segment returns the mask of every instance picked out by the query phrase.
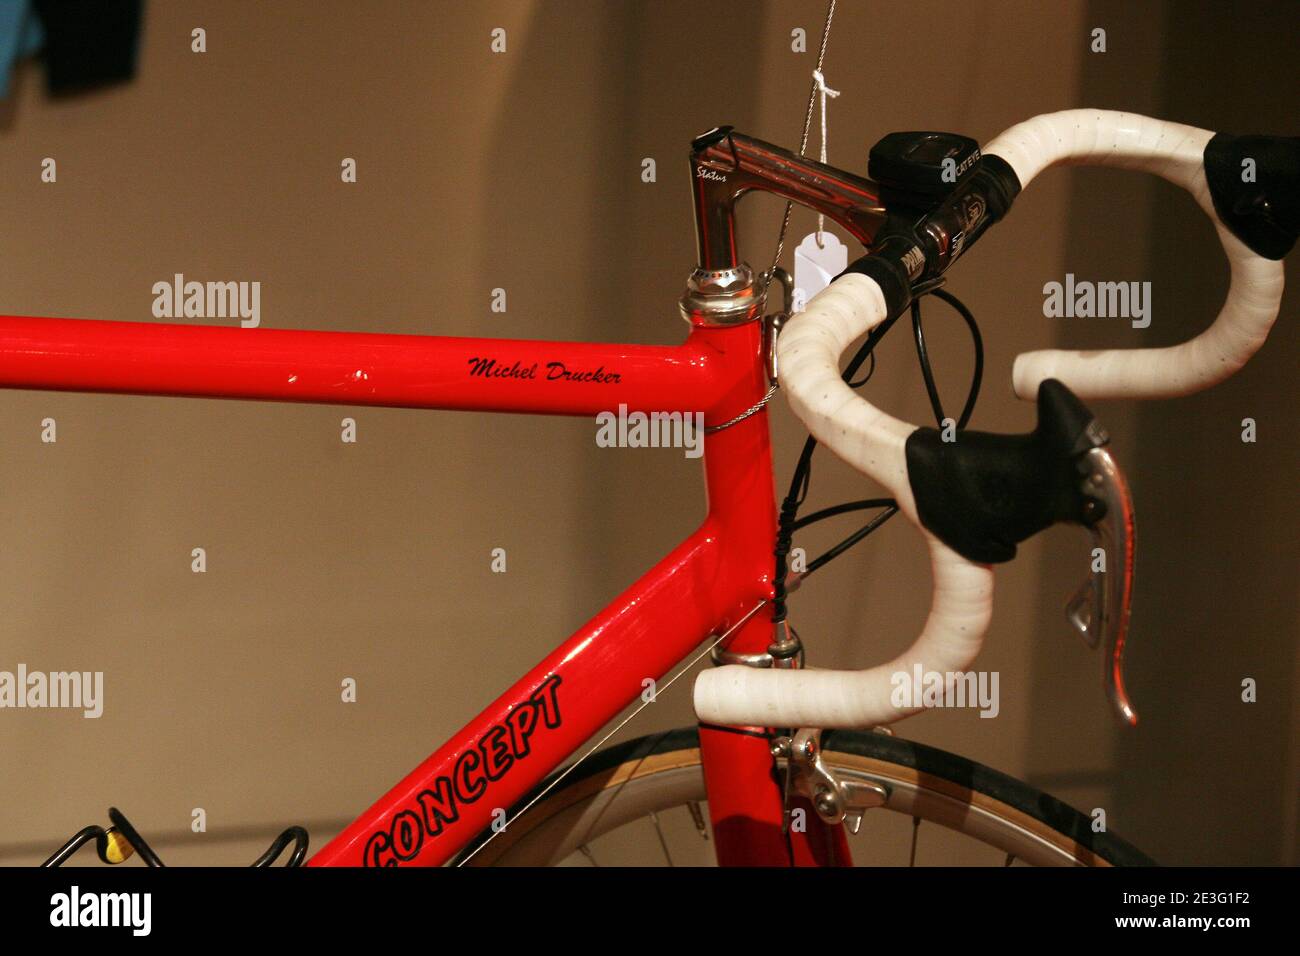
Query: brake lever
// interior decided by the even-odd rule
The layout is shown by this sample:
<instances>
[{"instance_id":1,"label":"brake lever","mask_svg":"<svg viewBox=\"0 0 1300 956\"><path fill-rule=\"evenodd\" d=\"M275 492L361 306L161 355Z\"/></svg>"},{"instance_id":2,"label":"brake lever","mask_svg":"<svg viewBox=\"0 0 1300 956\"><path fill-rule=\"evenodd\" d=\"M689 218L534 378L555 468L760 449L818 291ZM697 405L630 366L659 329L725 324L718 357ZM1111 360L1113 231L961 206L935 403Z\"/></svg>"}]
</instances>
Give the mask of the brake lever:
<instances>
[{"instance_id":1,"label":"brake lever","mask_svg":"<svg viewBox=\"0 0 1300 956\"><path fill-rule=\"evenodd\" d=\"M1078 464L1082 477L1081 490L1085 499L1084 525L1090 533L1094 549L1101 549L1101 562L1094 560L1092 572L1066 605L1067 620L1092 648L1102 647L1103 685L1108 699L1121 719L1129 726L1135 726L1138 718L1125 686L1123 659L1129 623L1134 576L1135 526L1133 503L1127 482L1117 462L1106 446L1108 436L1095 421L1089 425L1087 436L1093 446L1079 456Z\"/></svg>"}]
</instances>

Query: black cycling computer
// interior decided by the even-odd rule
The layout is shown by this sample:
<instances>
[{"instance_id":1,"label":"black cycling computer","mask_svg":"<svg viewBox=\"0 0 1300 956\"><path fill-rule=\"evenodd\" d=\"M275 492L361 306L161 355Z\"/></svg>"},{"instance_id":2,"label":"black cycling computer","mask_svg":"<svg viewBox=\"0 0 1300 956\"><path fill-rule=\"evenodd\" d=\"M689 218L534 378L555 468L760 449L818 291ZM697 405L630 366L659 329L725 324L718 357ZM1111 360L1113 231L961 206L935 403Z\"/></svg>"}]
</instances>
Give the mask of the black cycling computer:
<instances>
[{"instance_id":1,"label":"black cycling computer","mask_svg":"<svg viewBox=\"0 0 1300 956\"><path fill-rule=\"evenodd\" d=\"M868 174L881 188L881 198L885 205L903 205L913 207L928 207L949 194L977 165L981 155L978 143L974 139L954 133L926 131L890 133L877 142L869 152Z\"/></svg>"}]
</instances>

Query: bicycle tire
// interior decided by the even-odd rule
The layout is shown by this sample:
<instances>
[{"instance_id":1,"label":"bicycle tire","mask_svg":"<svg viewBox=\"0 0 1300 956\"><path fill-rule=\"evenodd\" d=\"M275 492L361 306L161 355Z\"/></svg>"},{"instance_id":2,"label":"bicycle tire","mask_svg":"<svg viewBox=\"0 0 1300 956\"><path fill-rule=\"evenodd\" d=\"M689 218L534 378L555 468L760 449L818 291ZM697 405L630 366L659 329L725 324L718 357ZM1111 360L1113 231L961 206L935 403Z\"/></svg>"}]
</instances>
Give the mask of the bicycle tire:
<instances>
[{"instance_id":1,"label":"bicycle tire","mask_svg":"<svg viewBox=\"0 0 1300 956\"><path fill-rule=\"evenodd\" d=\"M1095 832L1091 818L1047 793L977 762L925 745L876 732L828 731L823 735L822 756L834 769L883 783L891 793L888 808L921 819L934 822L1010 853L1008 845L1029 849L1015 859L1040 865L1151 866L1156 862L1112 831ZM550 789L563 770L546 779L508 811L503 832L483 831L456 860L471 865L554 865L597 838L651 812L666 810L703 797L698 731L692 726L645 736L593 754Z\"/></svg>"}]
</instances>

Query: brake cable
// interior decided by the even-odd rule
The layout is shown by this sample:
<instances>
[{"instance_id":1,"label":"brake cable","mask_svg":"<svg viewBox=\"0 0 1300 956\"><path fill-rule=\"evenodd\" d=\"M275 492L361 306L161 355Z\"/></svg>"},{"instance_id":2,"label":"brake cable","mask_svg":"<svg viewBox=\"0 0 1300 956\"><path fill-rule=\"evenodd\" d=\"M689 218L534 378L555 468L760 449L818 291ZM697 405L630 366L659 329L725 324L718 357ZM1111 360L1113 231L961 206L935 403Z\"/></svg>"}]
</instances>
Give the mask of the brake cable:
<instances>
[{"instance_id":1,"label":"brake cable","mask_svg":"<svg viewBox=\"0 0 1300 956\"><path fill-rule=\"evenodd\" d=\"M797 512L807 498L811 477L811 461L818 442L810 435L805 443L780 512L776 552L776 575L774 580L773 621L778 624L786 619L788 559L793 533L816 522L845 513L879 508L883 510L851 535L810 562L800 574L802 580L848 550L880 527L899 511L893 498L874 498L848 502L822 509L800 520ZM920 302L925 295L933 294L960 314L970 333L974 352L974 365L971 382L961 415L955 422L957 429L965 428L973 413L981 388L984 360L982 336L972 313L956 296L934 285L922 291L912 303L911 312L918 361L937 423L942 428L947 420L938 392L923 332ZM854 388L863 387L875 371L874 348L897 320L896 316L887 320L871 332L842 374L843 380ZM871 363L867 374L858 382L852 377L869 358Z\"/></svg>"}]
</instances>

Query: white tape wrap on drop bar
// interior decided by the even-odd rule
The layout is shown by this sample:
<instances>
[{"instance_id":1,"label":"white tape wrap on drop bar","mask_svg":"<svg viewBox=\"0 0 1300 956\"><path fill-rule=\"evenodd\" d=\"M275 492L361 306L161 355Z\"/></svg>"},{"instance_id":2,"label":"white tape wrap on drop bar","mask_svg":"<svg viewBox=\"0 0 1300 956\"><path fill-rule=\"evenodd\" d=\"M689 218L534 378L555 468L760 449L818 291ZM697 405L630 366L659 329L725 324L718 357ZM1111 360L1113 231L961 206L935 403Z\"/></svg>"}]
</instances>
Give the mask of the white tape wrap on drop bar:
<instances>
[{"instance_id":1,"label":"white tape wrap on drop bar","mask_svg":"<svg viewBox=\"0 0 1300 956\"><path fill-rule=\"evenodd\" d=\"M908 651L886 664L860 671L762 669L741 665L726 665L702 673L695 684L695 710L702 721L732 725L837 728L883 725L923 709L919 706L896 707L892 700L897 675L904 675L910 684L914 666L943 674L964 670L978 654L992 611L992 569L967 561L922 528L930 550L934 580L932 607L921 635ZM879 481L898 502L903 513L920 527L908 478L904 444L913 427L875 408L842 381L838 360L853 341L885 320L887 308L878 284L866 276L851 273L837 280L788 323L778 338L778 364L782 386L794 411L817 439L854 468Z\"/></svg>"},{"instance_id":2,"label":"white tape wrap on drop bar","mask_svg":"<svg viewBox=\"0 0 1300 956\"><path fill-rule=\"evenodd\" d=\"M1283 264L1255 254L1225 227L1214 210L1203 164L1204 148L1214 134L1205 130L1128 113L1094 110L1072 110L1042 115L1012 127L989 143L983 153L999 156L1013 167L1023 188L1046 167L1064 164L1110 166L1151 172L1189 191L1213 222L1230 264L1231 282L1227 298L1215 322L1201 334L1180 345L1165 348L1088 351L1046 350L1020 354L1013 367L1013 385L1019 397L1032 401L1042 380L1059 378L1082 398L1163 398L1188 394L1218 384L1240 369L1262 344L1278 313L1284 282ZM1182 317L1166 316L1162 321L1183 321Z\"/></svg>"}]
</instances>

